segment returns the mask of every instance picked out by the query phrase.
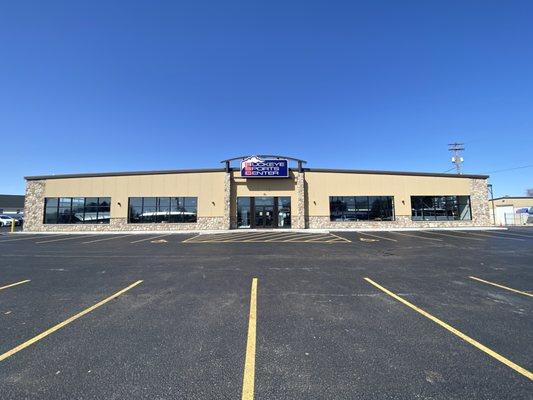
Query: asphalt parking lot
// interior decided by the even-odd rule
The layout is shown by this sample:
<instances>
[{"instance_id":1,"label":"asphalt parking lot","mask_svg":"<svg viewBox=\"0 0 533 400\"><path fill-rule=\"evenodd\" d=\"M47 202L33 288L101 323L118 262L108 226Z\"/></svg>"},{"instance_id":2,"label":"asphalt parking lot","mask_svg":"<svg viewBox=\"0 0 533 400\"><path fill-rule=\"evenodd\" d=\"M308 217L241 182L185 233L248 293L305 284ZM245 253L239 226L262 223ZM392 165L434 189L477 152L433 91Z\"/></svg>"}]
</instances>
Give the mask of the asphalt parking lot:
<instances>
[{"instance_id":1,"label":"asphalt parking lot","mask_svg":"<svg viewBox=\"0 0 533 400\"><path fill-rule=\"evenodd\" d=\"M238 232L239 236L170 234L0 235L0 399L479 399L531 399L533 395L533 229L514 229L507 231L342 232L282 235L278 232Z\"/></svg>"}]
</instances>

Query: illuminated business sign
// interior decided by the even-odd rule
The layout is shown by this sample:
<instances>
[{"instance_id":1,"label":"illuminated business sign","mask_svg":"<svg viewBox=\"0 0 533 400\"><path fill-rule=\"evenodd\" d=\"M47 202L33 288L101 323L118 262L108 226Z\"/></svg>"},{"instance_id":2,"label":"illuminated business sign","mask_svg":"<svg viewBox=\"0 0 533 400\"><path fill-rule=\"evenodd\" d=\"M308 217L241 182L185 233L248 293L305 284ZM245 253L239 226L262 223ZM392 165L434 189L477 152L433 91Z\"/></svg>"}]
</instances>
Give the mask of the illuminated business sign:
<instances>
[{"instance_id":1,"label":"illuminated business sign","mask_svg":"<svg viewBox=\"0 0 533 400\"><path fill-rule=\"evenodd\" d=\"M288 159L264 159L254 156L242 160L241 165L241 176L248 178L285 178L289 177Z\"/></svg>"}]
</instances>

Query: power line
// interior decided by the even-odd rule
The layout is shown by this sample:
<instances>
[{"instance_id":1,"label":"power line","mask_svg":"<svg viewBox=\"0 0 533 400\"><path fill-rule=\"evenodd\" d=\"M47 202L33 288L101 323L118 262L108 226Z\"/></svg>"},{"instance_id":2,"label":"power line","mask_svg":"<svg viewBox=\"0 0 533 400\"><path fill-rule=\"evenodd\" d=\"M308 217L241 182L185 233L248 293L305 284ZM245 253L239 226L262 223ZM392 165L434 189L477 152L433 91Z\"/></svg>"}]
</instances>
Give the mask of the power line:
<instances>
[{"instance_id":1,"label":"power line","mask_svg":"<svg viewBox=\"0 0 533 400\"><path fill-rule=\"evenodd\" d=\"M520 169L529 168L533 167L533 165L524 165L526 166L522 166L509 168L498 170L497 170L486 172L484 173L488 174L501 172L515 170Z\"/></svg>"}]
</instances>

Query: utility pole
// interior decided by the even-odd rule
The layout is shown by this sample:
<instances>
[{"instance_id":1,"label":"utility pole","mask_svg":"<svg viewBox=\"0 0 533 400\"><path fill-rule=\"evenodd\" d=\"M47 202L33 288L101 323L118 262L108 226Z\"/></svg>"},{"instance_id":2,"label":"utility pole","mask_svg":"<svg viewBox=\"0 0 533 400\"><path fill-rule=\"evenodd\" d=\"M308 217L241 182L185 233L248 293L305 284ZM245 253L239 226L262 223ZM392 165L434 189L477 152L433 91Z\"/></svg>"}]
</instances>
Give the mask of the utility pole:
<instances>
[{"instance_id":1,"label":"utility pole","mask_svg":"<svg viewBox=\"0 0 533 400\"><path fill-rule=\"evenodd\" d=\"M448 144L449 148L450 149L448 150L453 152L453 156L451 159L452 162L455 166L457 173L458 174L462 174L461 169L461 165L464 160L460 155L460 152L465 150L464 145L464 143L459 143L455 142L457 143Z\"/></svg>"}]
</instances>

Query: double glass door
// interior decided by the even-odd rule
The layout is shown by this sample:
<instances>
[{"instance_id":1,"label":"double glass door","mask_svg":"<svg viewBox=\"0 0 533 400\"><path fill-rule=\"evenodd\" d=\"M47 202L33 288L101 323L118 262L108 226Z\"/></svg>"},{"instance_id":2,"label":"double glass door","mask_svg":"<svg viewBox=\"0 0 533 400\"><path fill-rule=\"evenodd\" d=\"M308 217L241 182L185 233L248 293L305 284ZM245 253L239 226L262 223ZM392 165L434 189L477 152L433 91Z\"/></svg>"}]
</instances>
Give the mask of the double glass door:
<instances>
[{"instance_id":1,"label":"double glass door","mask_svg":"<svg viewBox=\"0 0 533 400\"><path fill-rule=\"evenodd\" d=\"M237 197L237 228L255 228L259 229L278 228L290 228L291 224L290 197Z\"/></svg>"}]
</instances>

